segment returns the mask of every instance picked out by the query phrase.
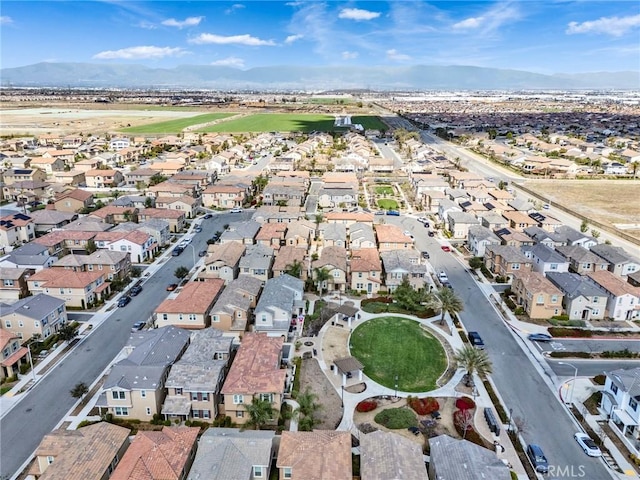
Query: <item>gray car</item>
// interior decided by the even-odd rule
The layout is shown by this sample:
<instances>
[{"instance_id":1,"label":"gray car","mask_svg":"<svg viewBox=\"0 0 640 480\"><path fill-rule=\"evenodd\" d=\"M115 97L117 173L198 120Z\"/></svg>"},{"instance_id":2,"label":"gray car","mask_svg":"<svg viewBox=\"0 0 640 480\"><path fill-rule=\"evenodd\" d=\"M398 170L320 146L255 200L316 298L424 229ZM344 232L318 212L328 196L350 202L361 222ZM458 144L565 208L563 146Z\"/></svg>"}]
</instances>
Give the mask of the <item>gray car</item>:
<instances>
[{"instance_id":1,"label":"gray car","mask_svg":"<svg viewBox=\"0 0 640 480\"><path fill-rule=\"evenodd\" d=\"M536 472L543 473L548 473L549 468L547 459L542 450L540 446L535 444L529 444L526 449L526 454L530 461Z\"/></svg>"}]
</instances>

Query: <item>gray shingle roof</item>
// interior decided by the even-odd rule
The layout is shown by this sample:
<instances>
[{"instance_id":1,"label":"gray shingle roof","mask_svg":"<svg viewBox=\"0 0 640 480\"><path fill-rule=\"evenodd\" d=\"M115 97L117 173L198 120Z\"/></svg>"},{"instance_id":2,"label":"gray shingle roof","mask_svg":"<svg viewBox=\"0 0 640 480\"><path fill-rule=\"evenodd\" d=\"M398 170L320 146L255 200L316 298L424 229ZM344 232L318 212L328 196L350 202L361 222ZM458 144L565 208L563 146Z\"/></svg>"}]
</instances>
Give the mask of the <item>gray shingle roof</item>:
<instances>
[{"instance_id":1,"label":"gray shingle roof","mask_svg":"<svg viewBox=\"0 0 640 480\"><path fill-rule=\"evenodd\" d=\"M424 272L425 268L424 265L420 265L417 252L404 250L394 250L390 251L386 251L380 252L380 254L383 264L385 272L388 272L396 270L401 270L412 273Z\"/></svg>"},{"instance_id":2,"label":"gray shingle roof","mask_svg":"<svg viewBox=\"0 0 640 480\"><path fill-rule=\"evenodd\" d=\"M120 362L131 365L160 365L165 366L173 363L183 351L189 340L190 332L173 326L169 326L161 328L136 332L131 335L125 348L129 349L134 348L127 358Z\"/></svg>"},{"instance_id":3,"label":"gray shingle roof","mask_svg":"<svg viewBox=\"0 0 640 480\"><path fill-rule=\"evenodd\" d=\"M257 244L255 245L248 245L244 254L240 259L239 265L241 269L247 268L252 269L259 269L268 270L271 266L274 255L274 251L273 249L262 244Z\"/></svg>"},{"instance_id":4,"label":"gray shingle roof","mask_svg":"<svg viewBox=\"0 0 640 480\"><path fill-rule=\"evenodd\" d=\"M427 480L428 476L423 457L422 449L419 444L394 433L381 431L377 431L360 436L361 464L361 476L367 480Z\"/></svg>"},{"instance_id":5,"label":"gray shingle roof","mask_svg":"<svg viewBox=\"0 0 640 480\"><path fill-rule=\"evenodd\" d=\"M584 277L575 273L565 273L547 272L547 278L562 291L566 296L572 299L580 296L591 297L593 296L606 297L606 292L589 281Z\"/></svg>"},{"instance_id":6,"label":"gray shingle roof","mask_svg":"<svg viewBox=\"0 0 640 480\"><path fill-rule=\"evenodd\" d=\"M479 225L471 225L468 232L470 237L472 236L478 240L489 240L499 245L500 240L489 228Z\"/></svg>"},{"instance_id":7,"label":"gray shingle roof","mask_svg":"<svg viewBox=\"0 0 640 480\"><path fill-rule=\"evenodd\" d=\"M48 315L64 305L65 301L61 299L41 293L34 296L27 297L19 300L12 304L8 304L0 303L1 316L5 316L15 313L19 313L24 316L37 320L41 320Z\"/></svg>"},{"instance_id":8,"label":"gray shingle roof","mask_svg":"<svg viewBox=\"0 0 640 480\"><path fill-rule=\"evenodd\" d=\"M457 440L447 435L440 435L429 439L430 451L430 461L434 463L436 475L434 480L511 480L509 468L498 458L494 452L465 440Z\"/></svg>"},{"instance_id":9,"label":"gray shingle roof","mask_svg":"<svg viewBox=\"0 0 640 480\"><path fill-rule=\"evenodd\" d=\"M572 260L581 263L609 263L589 250L579 245L568 245L566 246L560 246L556 247L556 251L567 258L568 260Z\"/></svg>"},{"instance_id":10,"label":"gray shingle roof","mask_svg":"<svg viewBox=\"0 0 640 480\"><path fill-rule=\"evenodd\" d=\"M522 251L526 254L530 251L531 258L535 257L546 263L568 263L567 259L552 249L543 244L538 244L531 246L523 246Z\"/></svg>"},{"instance_id":11,"label":"gray shingle roof","mask_svg":"<svg viewBox=\"0 0 640 480\"><path fill-rule=\"evenodd\" d=\"M605 244L601 244L592 246L590 250L613 265L632 262L636 263L640 263L640 260L632 256L625 250L623 248Z\"/></svg>"}]
</instances>

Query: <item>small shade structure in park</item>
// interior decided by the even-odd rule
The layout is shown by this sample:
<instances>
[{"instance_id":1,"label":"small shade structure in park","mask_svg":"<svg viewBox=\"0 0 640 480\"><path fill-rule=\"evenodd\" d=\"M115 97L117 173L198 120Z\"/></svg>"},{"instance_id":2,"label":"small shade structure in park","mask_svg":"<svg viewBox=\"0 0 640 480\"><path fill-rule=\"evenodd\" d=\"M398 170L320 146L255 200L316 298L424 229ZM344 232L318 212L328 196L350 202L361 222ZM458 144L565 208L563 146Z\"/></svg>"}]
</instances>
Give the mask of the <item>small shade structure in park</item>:
<instances>
[{"instance_id":1,"label":"small shade structure in park","mask_svg":"<svg viewBox=\"0 0 640 480\"><path fill-rule=\"evenodd\" d=\"M345 386L348 378L352 378L354 372L357 372L359 382L363 381L362 380L362 374L363 366L360 361L353 357L347 357L343 358L334 360L334 375L342 374L342 385Z\"/></svg>"}]
</instances>

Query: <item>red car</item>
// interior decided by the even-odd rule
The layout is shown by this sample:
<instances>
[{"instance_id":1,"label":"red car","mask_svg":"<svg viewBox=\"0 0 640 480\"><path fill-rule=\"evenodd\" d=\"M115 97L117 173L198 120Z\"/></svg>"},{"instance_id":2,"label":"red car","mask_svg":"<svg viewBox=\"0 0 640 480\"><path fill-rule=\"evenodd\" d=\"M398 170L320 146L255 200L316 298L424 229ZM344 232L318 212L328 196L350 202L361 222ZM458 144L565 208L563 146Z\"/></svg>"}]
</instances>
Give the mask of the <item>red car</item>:
<instances>
[{"instance_id":1,"label":"red car","mask_svg":"<svg viewBox=\"0 0 640 480\"><path fill-rule=\"evenodd\" d=\"M445 245L441 246L441 249L445 252L450 252L451 250L452 249L448 246Z\"/></svg>"},{"instance_id":2,"label":"red car","mask_svg":"<svg viewBox=\"0 0 640 480\"><path fill-rule=\"evenodd\" d=\"M174 284L169 284L166 289L168 291L175 291L178 286L177 284L173 283Z\"/></svg>"}]
</instances>

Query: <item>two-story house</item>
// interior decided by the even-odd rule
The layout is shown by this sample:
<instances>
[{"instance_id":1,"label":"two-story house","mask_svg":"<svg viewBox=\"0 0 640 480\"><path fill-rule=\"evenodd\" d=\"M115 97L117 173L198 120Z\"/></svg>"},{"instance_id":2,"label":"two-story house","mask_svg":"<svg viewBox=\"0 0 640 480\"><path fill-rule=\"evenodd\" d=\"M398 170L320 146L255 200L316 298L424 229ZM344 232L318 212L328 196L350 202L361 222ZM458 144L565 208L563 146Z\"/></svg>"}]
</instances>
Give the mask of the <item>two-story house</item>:
<instances>
[{"instance_id":1,"label":"two-story house","mask_svg":"<svg viewBox=\"0 0 640 480\"><path fill-rule=\"evenodd\" d=\"M541 244L537 244L532 246L523 246L521 249L522 253L531 261L532 266L532 270L544 274L548 272L554 272L563 273L569 271L569 261L563 256L558 253L553 249Z\"/></svg>"},{"instance_id":2,"label":"two-story house","mask_svg":"<svg viewBox=\"0 0 640 480\"><path fill-rule=\"evenodd\" d=\"M345 248L335 247L326 247L322 249L319 259L312 262L312 278L318 283L318 271L326 271L328 275L327 279L322 281L322 291L333 290L345 291L348 280L348 271L347 252Z\"/></svg>"},{"instance_id":3,"label":"two-story house","mask_svg":"<svg viewBox=\"0 0 640 480\"><path fill-rule=\"evenodd\" d=\"M377 248L363 248L359 249L353 249L351 252L350 266L351 282L350 289L356 291L376 295L380 289L383 279L381 258Z\"/></svg>"},{"instance_id":4,"label":"two-story house","mask_svg":"<svg viewBox=\"0 0 640 480\"><path fill-rule=\"evenodd\" d=\"M32 269L13 267L0 267L0 300L16 300L25 297L29 294L28 287L26 279L36 271Z\"/></svg>"},{"instance_id":5,"label":"two-story house","mask_svg":"<svg viewBox=\"0 0 640 480\"><path fill-rule=\"evenodd\" d=\"M382 260L385 284L389 292L394 292L404 279L408 279L409 283L416 289L424 287L426 280L426 269L425 265L420 263L419 252L413 250L395 250L380 252L380 256Z\"/></svg>"},{"instance_id":6,"label":"two-story house","mask_svg":"<svg viewBox=\"0 0 640 480\"><path fill-rule=\"evenodd\" d=\"M66 307L77 307L84 309L97 302L105 300L110 295L110 283L106 279L106 271L97 271L75 272L70 270L58 269L45 269L30 276L27 282L31 293L45 293L65 301Z\"/></svg>"},{"instance_id":7,"label":"two-story house","mask_svg":"<svg viewBox=\"0 0 640 480\"><path fill-rule=\"evenodd\" d=\"M323 247L333 247L346 248L347 244L347 229L345 224L335 223L322 223L319 228L321 238Z\"/></svg>"},{"instance_id":8,"label":"two-story house","mask_svg":"<svg viewBox=\"0 0 640 480\"><path fill-rule=\"evenodd\" d=\"M75 213L89 208L94 202L94 198L92 193L81 189L75 189L70 191L66 192L59 196L54 200L55 210L62 212L70 212Z\"/></svg>"},{"instance_id":9,"label":"two-story house","mask_svg":"<svg viewBox=\"0 0 640 480\"><path fill-rule=\"evenodd\" d=\"M285 244L285 237L288 224L278 223L266 223L261 225L260 229L255 238L256 243L264 245L271 248L276 251L281 248L281 246Z\"/></svg>"},{"instance_id":10,"label":"two-story house","mask_svg":"<svg viewBox=\"0 0 640 480\"><path fill-rule=\"evenodd\" d=\"M15 249L7 255L0 257L0 267L7 268L23 268L38 271L49 267L58 257L51 256L47 247L34 242L30 242Z\"/></svg>"},{"instance_id":11,"label":"two-story house","mask_svg":"<svg viewBox=\"0 0 640 480\"><path fill-rule=\"evenodd\" d=\"M108 280L119 279L123 279L129 275L131 268L130 254L126 252L99 249L89 255L73 254L66 255L51 265L51 268L60 268L77 272L84 271L100 271L105 273Z\"/></svg>"},{"instance_id":12,"label":"two-story house","mask_svg":"<svg viewBox=\"0 0 640 480\"><path fill-rule=\"evenodd\" d=\"M513 281L511 289L516 298L516 303L522 307L530 318L535 319L549 319L562 313L563 293L541 273L534 271L520 271L513 274Z\"/></svg>"},{"instance_id":13,"label":"two-story house","mask_svg":"<svg viewBox=\"0 0 640 480\"><path fill-rule=\"evenodd\" d=\"M618 276L608 271L601 270L597 272L591 272L587 276L594 284L606 292L607 297L606 316L615 320L632 320L640 317L640 287L635 287Z\"/></svg>"},{"instance_id":14,"label":"two-story house","mask_svg":"<svg viewBox=\"0 0 640 480\"><path fill-rule=\"evenodd\" d=\"M265 284L255 309L255 332L265 332L271 336L287 336L293 320L297 320L299 316L304 314L305 304L303 300L304 282L286 273L277 277L267 280Z\"/></svg>"},{"instance_id":15,"label":"two-story house","mask_svg":"<svg viewBox=\"0 0 640 480\"><path fill-rule=\"evenodd\" d=\"M296 264L300 264L300 277L304 282L308 277L308 267L307 252L306 248L299 248L292 246L283 246L276 252L276 256L273 263L272 268L273 278L277 277L285 273Z\"/></svg>"},{"instance_id":16,"label":"two-story house","mask_svg":"<svg viewBox=\"0 0 640 480\"><path fill-rule=\"evenodd\" d=\"M203 280L220 278L227 284L239 276L240 269L239 264L246 248L244 244L235 242L229 242L222 244L212 244L208 246L204 269L198 275L198 279Z\"/></svg>"},{"instance_id":17,"label":"two-story house","mask_svg":"<svg viewBox=\"0 0 640 480\"><path fill-rule=\"evenodd\" d=\"M229 209L242 206L246 197L246 189L239 186L217 184L207 187L202 193L202 203L204 207L215 208Z\"/></svg>"},{"instance_id":18,"label":"two-story house","mask_svg":"<svg viewBox=\"0 0 640 480\"><path fill-rule=\"evenodd\" d=\"M223 336L223 332L214 327L191 332L189 345L181 358L170 367L170 371L165 384L167 395L164 400L162 411L164 418L172 421L201 420L212 422L219 414L218 407L222 402L220 391L227 372L232 350L233 337Z\"/></svg>"},{"instance_id":19,"label":"two-story house","mask_svg":"<svg viewBox=\"0 0 640 480\"><path fill-rule=\"evenodd\" d=\"M454 239L466 239L469 233L469 229L473 226L479 226L480 222L474 214L467 212L454 212L449 212L448 219L448 229Z\"/></svg>"},{"instance_id":20,"label":"two-story house","mask_svg":"<svg viewBox=\"0 0 640 480\"><path fill-rule=\"evenodd\" d=\"M609 263L583 246L577 245L556 246L556 251L566 258L569 262L569 270L582 275L603 270L606 271L609 267Z\"/></svg>"},{"instance_id":21,"label":"two-story house","mask_svg":"<svg viewBox=\"0 0 640 480\"><path fill-rule=\"evenodd\" d=\"M349 226L349 249L362 249L375 248L377 247L375 234L374 233L373 228L370 224L356 222Z\"/></svg>"},{"instance_id":22,"label":"two-story house","mask_svg":"<svg viewBox=\"0 0 640 480\"><path fill-rule=\"evenodd\" d=\"M287 380L287 370L282 367L282 349L284 341L283 337L271 337L264 333L253 332L245 334L227 376L221 391L224 397L224 415L231 417L233 422L243 426L250 418L244 406L251 403L255 397L264 401L268 401L276 412L280 411ZM275 422L276 418L271 420Z\"/></svg>"},{"instance_id":23,"label":"two-story house","mask_svg":"<svg viewBox=\"0 0 640 480\"><path fill-rule=\"evenodd\" d=\"M261 244L250 245L252 244L246 246L245 254L239 259L239 270L241 274L250 275L266 282L269 278L271 274L271 269L274 257L274 250L271 248Z\"/></svg>"},{"instance_id":24,"label":"two-story house","mask_svg":"<svg viewBox=\"0 0 640 480\"><path fill-rule=\"evenodd\" d=\"M98 188L113 188L117 187L124 182L124 177L120 171L116 170L90 170L85 172L85 176L87 187Z\"/></svg>"},{"instance_id":25,"label":"two-story house","mask_svg":"<svg viewBox=\"0 0 640 480\"><path fill-rule=\"evenodd\" d=\"M146 330L132 334L124 350L127 356L113 365L103 384L102 392L96 404L102 414L103 409L115 417L151 420L154 414L159 414L166 395L165 384L170 365L180 358L189 344L190 331L172 326Z\"/></svg>"},{"instance_id":26,"label":"two-story house","mask_svg":"<svg viewBox=\"0 0 640 480\"><path fill-rule=\"evenodd\" d=\"M570 320L582 320L587 321L604 319L606 311L607 297L606 292L599 287L590 282L587 278L574 273L553 273L549 272L546 277L557 287L564 293L563 304L564 309Z\"/></svg>"},{"instance_id":27,"label":"two-story house","mask_svg":"<svg viewBox=\"0 0 640 480\"><path fill-rule=\"evenodd\" d=\"M253 311L256 306L263 284L262 280L249 275L240 275L234 280L230 281L226 288L222 292L211 310L211 320L214 327L234 337L239 341L246 330Z\"/></svg>"},{"instance_id":28,"label":"two-story house","mask_svg":"<svg viewBox=\"0 0 640 480\"><path fill-rule=\"evenodd\" d=\"M224 286L224 281L220 279L210 279L204 282L188 282L177 294L166 299L157 307L154 313L157 326L162 327L170 325L187 329L202 329L211 326L211 310Z\"/></svg>"},{"instance_id":29,"label":"two-story house","mask_svg":"<svg viewBox=\"0 0 640 480\"><path fill-rule=\"evenodd\" d=\"M352 480L351 439L349 432L324 430L315 430L311 432L295 431L284 431L279 446L276 465L279 471L279 480L296 479L317 479Z\"/></svg>"},{"instance_id":30,"label":"two-story house","mask_svg":"<svg viewBox=\"0 0 640 480\"><path fill-rule=\"evenodd\" d=\"M11 332L20 338L23 342L35 336L43 340L56 333L67 321L67 314L64 300L46 294L40 293L33 296L26 297L11 304L0 303L0 328Z\"/></svg>"},{"instance_id":31,"label":"two-story house","mask_svg":"<svg viewBox=\"0 0 640 480\"><path fill-rule=\"evenodd\" d=\"M377 224L375 227L375 231L377 238L379 251L382 252L394 250L413 250L414 240L413 238L403 232L401 228L395 225L387 224Z\"/></svg>"},{"instance_id":32,"label":"two-story house","mask_svg":"<svg viewBox=\"0 0 640 480\"><path fill-rule=\"evenodd\" d=\"M616 275L623 277L640 270L640 259L637 258L631 255L622 248L606 244L598 244L600 245L595 245L590 248L591 252L596 254L604 260L609 263L609 270Z\"/></svg>"},{"instance_id":33,"label":"two-story house","mask_svg":"<svg viewBox=\"0 0 640 480\"><path fill-rule=\"evenodd\" d=\"M485 248L485 255L484 259L485 265L493 274L506 278L510 281L513 277L513 274L518 271L531 271L531 261L515 247L507 245L490 245Z\"/></svg>"},{"instance_id":34,"label":"two-story house","mask_svg":"<svg viewBox=\"0 0 640 480\"><path fill-rule=\"evenodd\" d=\"M471 225L468 230L467 241L470 251L477 257L484 257L486 247L489 245L501 245L501 240L488 228L481 225Z\"/></svg>"},{"instance_id":35,"label":"two-story house","mask_svg":"<svg viewBox=\"0 0 640 480\"><path fill-rule=\"evenodd\" d=\"M35 224L30 216L22 213L15 213L0 218L0 246L17 245L29 242L35 238Z\"/></svg>"},{"instance_id":36,"label":"two-story house","mask_svg":"<svg viewBox=\"0 0 640 480\"><path fill-rule=\"evenodd\" d=\"M250 221L235 222L229 225L229 227L224 231L220 237L220 243L235 242L241 243L247 245L255 244L255 239L261 226L261 224L253 220L248 220Z\"/></svg>"},{"instance_id":37,"label":"two-story house","mask_svg":"<svg viewBox=\"0 0 640 480\"><path fill-rule=\"evenodd\" d=\"M640 455L640 409L638 405L640 401L640 368L631 368L629 369L621 369L605 372L606 377L600 407L607 415L609 419L609 424L614 432L622 439L626 447L636 455Z\"/></svg>"},{"instance_id":38,"label":"two-story house","mask_svg":"<svg viewBox=\"0 0 640 480\"><path fill-rule=\"evenodd\" d=\"M29 361L27 347L21 347L22 338L10 331L0 327L0 380L17 376L20 372L20 368Z\"/></svg>"}]
</instances>

